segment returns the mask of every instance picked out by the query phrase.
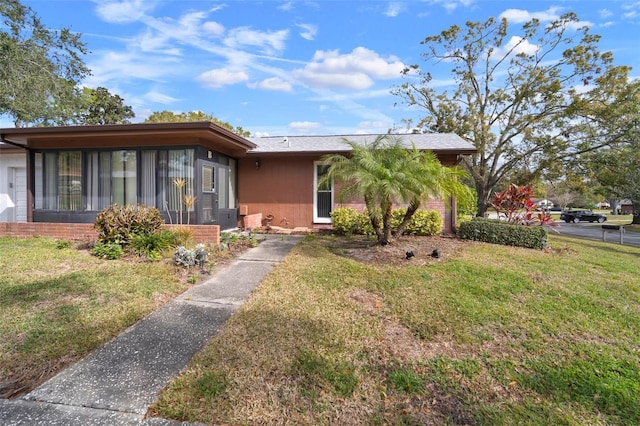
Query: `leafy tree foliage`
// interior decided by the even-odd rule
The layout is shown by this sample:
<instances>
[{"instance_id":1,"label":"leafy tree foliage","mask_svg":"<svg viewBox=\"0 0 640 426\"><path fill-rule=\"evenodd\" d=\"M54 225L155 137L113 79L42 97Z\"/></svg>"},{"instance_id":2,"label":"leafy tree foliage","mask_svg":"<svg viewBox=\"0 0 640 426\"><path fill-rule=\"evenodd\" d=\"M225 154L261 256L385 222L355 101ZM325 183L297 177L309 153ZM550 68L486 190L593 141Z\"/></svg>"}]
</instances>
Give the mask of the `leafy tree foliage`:
<instances>
[{"instance_id":1,"label":"leafy tree foliage","mask_svg":"<svg viewBox=\"0 0 640 426\"><path fill-rule=\"evenodd\" d=\"M615 108L610 109L604 112L606 118L600 127L605 131L615 132L622 141L616 146L591 153L586 158L585 167L614 198L621 199L627 198L632 201L634 210L633 223L640 224L640 90L640 81L635 81L628 86ZM598 133L591 136L598 138Z\"/></svg>"},{"instance_id":2,"label":"leafy tree foliage","mask_svg":"<svg viewBox=\"0 0 640 426\"><path fill-rule=\"evenodd\" d=\"M430 68L450 67L456 88L450 92L439 88L429 72L415 65L403 70L408 81L393 91L409 105L421 107L425 114L418 126L433 132L453 132L473 143L479 152L463 161L473 180L478 197L478 216L484 215L493 190L514 169L526 167L533 175L552 169L561 174L566 160L585 152L619 142L619 133L608 134L597 127L604 119L602 114L624 88L627 82L629 67L613 66L613 54L598 51L599 36L590 34L587 26L582 26L574 13L567 13L544 28L537 18L523 24L517 35L513 35L506 19L498 20L491 18L484 22L467 22L465 30L455 25L437 35L428 37L421 43L427 48L423 56ZM601 109L588 108L594 104L602 105ZM598 132L600 138L588 137Z\"/></svg>"},{"instance_id":3,"label":"leafy tree foliage","mask_svg":"<svg viewBox=\"0 0 640 426\"><path fill-rule=\"evenodd\" d=\"M330 166L327 173L319 183L320 187L336 178L342 185L338 194L338 200L349 200L355 197L363 197L366 205L370 221L378 241L382 246L390 243L392 239L402 234L406 226L423 201L430 197L446 199L454 195L462 204L473 198L470 189L461 182L465 175L461 169L443 166L432 152L406 148L400 139L391 139L387 134L376 138L374 142L368 145L363 145L344 139L351 148L350 155L332 154L323 157L323 162ZM391 221L394 203L407 203L408 207L402 222L392 235Z\"/></svg>"},{"instance_id":4,"label":"leafy tree foliage","mask_svg":"<svg viewBox=\"0 0 640 426\"><path fill-rule=\"evenodd\" d=\"M130 124L129 119L136 117L132 107L124 104L124 99L117 95L111 94L105 87L99 87L96 89L85 88L83 94L84 111L81 114L80 124L91 125L120 124Z\"/></svg>"},{"instance_id":5,"label":"leafy tree foliage","mask_svg":"<svg viewBox=\"0 0 640 426\"><path fill-rule=\"evenodd\" d=\"M0 114L11 116L17 126L58 124L75 116L79 92L76 85L89 73L82 58L86 51L84 43L80 39L80 35L72 32L67 28L52 30L45 27L32 9L21 4L19 0L2 0L0 4L0 14L2 21L0 29Z\"/></svg>"},{"instance_id":6,"label":"leafy tree foliage","mask_svg":"<svg viewBox=\"0 0 640 426\"><path fill-rule=\"evenodd\" d=\"M204 122L202 121L212 122L237 134L244 137L250 136L250 132L245 130L239 126L234 127L234 126L215 117L211 114L207 114L201 111L196 111L176 113L166 110L152 113L145 121L145 123L164 123L187 122Z\"/></svg>"}]
</instances>

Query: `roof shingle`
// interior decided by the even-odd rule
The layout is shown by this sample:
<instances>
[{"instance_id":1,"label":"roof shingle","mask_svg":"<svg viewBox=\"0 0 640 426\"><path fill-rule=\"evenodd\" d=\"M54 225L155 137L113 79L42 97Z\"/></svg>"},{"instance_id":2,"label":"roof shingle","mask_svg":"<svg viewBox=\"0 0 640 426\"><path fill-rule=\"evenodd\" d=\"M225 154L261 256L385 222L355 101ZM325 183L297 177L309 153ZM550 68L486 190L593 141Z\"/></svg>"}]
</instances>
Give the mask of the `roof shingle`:
<instances>
[{"instance_id":1,"label":"roof shingle","mask_svg":"<svg viewBox=\"0 0 640 426\"><path fill-rule=\"evenodd\" d=\"M368 135L338 135L304 136L275 136L255 138L247 138L258 146L249 152L252 154L283 153L334 153L351 151L349 145L344 142L345 139L360 144L371 144L379 135L370 134ZM455 134L429 133L431 134L417 134L389 135L398 139L409 148L414 144L420 150L429 150L437 152L456 152L462 154L471 154L476 152L475 146Z\"/></svg>"}]
</instances>

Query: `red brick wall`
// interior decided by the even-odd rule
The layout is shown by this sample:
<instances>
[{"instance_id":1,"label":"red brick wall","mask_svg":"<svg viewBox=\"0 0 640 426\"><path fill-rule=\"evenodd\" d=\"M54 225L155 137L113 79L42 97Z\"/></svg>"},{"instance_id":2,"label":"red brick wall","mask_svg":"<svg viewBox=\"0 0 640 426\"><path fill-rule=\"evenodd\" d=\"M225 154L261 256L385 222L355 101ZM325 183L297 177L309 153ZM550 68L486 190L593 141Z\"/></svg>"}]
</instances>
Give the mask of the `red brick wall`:
<instances>
[{"instance_id":1,"label":"red brick wall","mask_svg":"<svg viewBox=\"0 0 640 426\"><path fill-rule=\"evenodd\" d=\"M39 237L49 237L63 240L86 241L88 242L97 240L97 233L92 223L55 223L33 222L0 222L0 237L16 237L20 238ZM173 225L165 224L164 229L172 229L188 227L196 243L206 243L216 245L220 244L220 227L216 225Z\"/></svg>"},{"instance_id":2,"label":"red brick wall","mask_svg":"<svg viewBox=\"0 0 640 426\"><path fill-rule=\"evenodd\" d=\"M258 214L253 214L244 216L243 219L243 227L246 229L250 228L254 229L258 229L259 228L263 225L262 220L262 213L256 213Z\"/></svg>"}]
</instances>

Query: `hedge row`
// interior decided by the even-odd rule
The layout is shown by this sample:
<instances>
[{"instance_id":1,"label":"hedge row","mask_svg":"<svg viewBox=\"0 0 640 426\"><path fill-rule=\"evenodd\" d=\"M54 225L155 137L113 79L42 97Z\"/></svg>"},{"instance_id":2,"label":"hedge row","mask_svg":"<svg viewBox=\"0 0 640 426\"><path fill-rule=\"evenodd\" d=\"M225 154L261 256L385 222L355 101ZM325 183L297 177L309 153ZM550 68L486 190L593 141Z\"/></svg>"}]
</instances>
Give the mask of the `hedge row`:
<instances>
[{"instance_id":1,"label":"hedge row","mask_svg":"<svg viewBox=\"0 0 640 426\"><path fill-rule=\"evenodd\" d=\"M360 212L354 208L350 207L338 208L331 212L333 231L346 235L356 234L363 235L373 235L374 232L367 212ZM443 221L439 212L434 210L417 210L406 227L403 234L410 235L430 236L439 234L443 228ZM391 229L397 229L406 214L406 209L400 208L392 210L391 225Z\"/></svg>"},{"instance_id":2,"label":"hedge row","mask_svg":"<svg viewBox=\"0 0 640 426\"><path fill-rule=\"evenodd\" d=\"M509 224L505 222L493 219L478 218L474 218L470 221L461 223L458 229L458 237L464 239L480 241L497 244L540 249L547 247L547 242L548 232L543 226L526 226L514 224Z\"/></svg>"}]
</instances>

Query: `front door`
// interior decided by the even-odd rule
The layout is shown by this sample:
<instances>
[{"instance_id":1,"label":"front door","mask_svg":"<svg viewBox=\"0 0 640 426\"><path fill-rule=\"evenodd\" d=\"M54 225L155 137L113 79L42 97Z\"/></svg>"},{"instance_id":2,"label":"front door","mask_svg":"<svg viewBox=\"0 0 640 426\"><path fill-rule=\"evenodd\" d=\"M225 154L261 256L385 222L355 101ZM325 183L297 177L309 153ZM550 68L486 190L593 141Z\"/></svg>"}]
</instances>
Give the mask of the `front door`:
<instances>
[{"instance_id":1,"label":"front door","mask_svg":"<svg viewBox=\"0 0 640 426\"><path fill-rule=\"evenodd\" d=\"M216 185L217 168L214 162L202 162L201 167L201 201L196 200L200 221L201 224L218 224L218 195Z\"/></svg>"}]
</instances>

